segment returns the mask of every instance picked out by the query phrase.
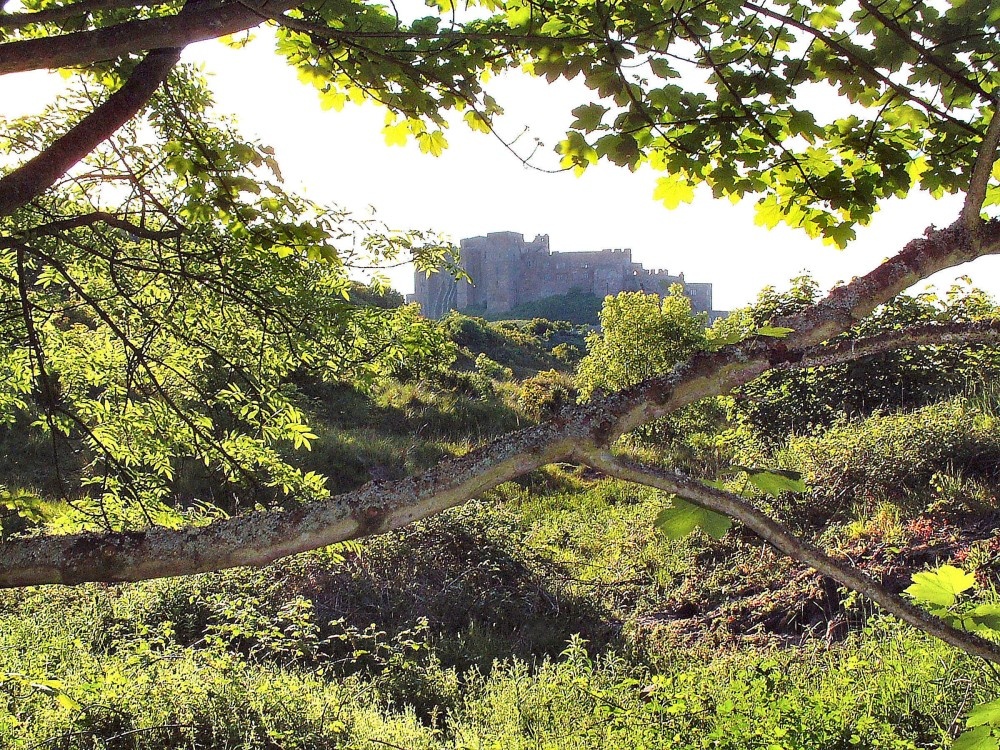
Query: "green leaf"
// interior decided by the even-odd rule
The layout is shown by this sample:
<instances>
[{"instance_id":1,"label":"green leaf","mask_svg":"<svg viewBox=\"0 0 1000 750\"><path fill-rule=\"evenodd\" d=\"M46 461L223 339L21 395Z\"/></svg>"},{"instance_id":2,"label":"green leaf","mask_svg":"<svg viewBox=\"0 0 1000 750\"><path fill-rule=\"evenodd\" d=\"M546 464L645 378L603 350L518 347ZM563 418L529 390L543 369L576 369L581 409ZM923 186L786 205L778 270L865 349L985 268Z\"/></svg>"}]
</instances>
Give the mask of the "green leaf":
<instances>
[{"instance_id":1,"label":"green leaf","mask_svg":"<svg viewBox=\"0 0 1000 750\"><path fill-rule=\"evenodd\" d=\"M565 139L557 145L557 152L562 154L561 166L565 168L572 168L578 177L589 165L596 164L599 158L597 151L593 148L579 132L570 131Z\"/></svg>"},{"instance_id":2,"label":"green leaf","mask_svg":"<svg viewBox=\"0 0 1000 750\"><path fill-rule=\"evenodd\" d=\"M39 679L28 682L29 686L38 690L38 691L51 696L61 705L70 709L79 709L81 706L77 701L65 693L64 688L64 684L61 680L47 679Z\"/></svg>"},{"instance_id":3,"label":"green leaf","mask_svg":"<svg viewBox=\"0 0 1000 750\"><path fill-rule=\"evenodd\" d=\"M608 108L602 105L594 103L590 104L582 105L572 110L572 114L577 118L569 127L590 132L595 130L600 126L602 119Z\"/></svg>"},{"instance_id":4,"label":"green leaf","mask_svg":"<svg viewBox=\"0 0 1000 750\"><path fill-rule=\"evenodd\" d=\"M803 493L809 491L799 472L777 469L766 469L734 465L732 469L746 473L748 481L759 490L773 497L777 497L784 492Z\"/></svg>"},{"instance_id":5,"label":"green leaf","mask_svg":"<svg viewBox=\"0 0 1000 750\"><path fill-rule=\"evenodd\" d=\"M660 201L669 209L674 209L682 203L691 203L694 198L694 188L682 174L672 174L658 179L653 195L654 200Z\"/></svg>"},{"instance_id":6,"label":"green leaf","mask_svg":"<svg viewBox=\"0 0 1000 750\"><path fill-rule=\"evenodd\" d=\"M745 336L743 332L739 331L732 331L728 333L714 337L707 342L707 347L710 351L714 351L728 345L734 344L744 340Z\"/></svg>"},{"instance_id":7,"label":"green leaf","mask_svg":"<svg viewBox=\"0 0 1000 750\"><path fill-rule=\"evenodd\" d=\"M663 58L654 58L649 61L650 68L655 75L664 79L669 79L678 77L678 72Z\"/></svg>"},{"instance_id":8,"label":"green leaf","mask_svg":"<svg viewBox=\"0 0 1000 750\"><path fill-rule=\"evenodd\" d=\"M747 476L751 484L761 491L776 498L783 492L803 493L808 491L800 476L792 477L784 476L780 473L774 472L763 472Z\"/></svg>"},{"instance_id":9,"label":"green leaf","mask_svg":"<svg viewBox=\"0 0 1000 750\"><path fill-rule=\"evenodd\" d=\"M405 146L410 132L405 121L395 124L388 124L384 126L382 130L386 144L390 146Z\"/></svg>"},{"instance_id":10,"label":"green leaf","mask_svg":"<svg viewBox=\"0 0 1000 750\"><path fill-rule=\"evenodd\" d=\"M54 697L57 702L64 707L71 710L77 710L81 708L81 704L66 693L60 691L55 694Z\"/></svg>"},{"instance_id":11,"label":"green leaf","mask_svg":"<svg viewBox=\"0 0 1000 750\"><path fill-rule=\"evenodd\" d=\"M915 582L904 591L917 601L948 607L954 604L959 594L975 586L975 576L950 565L943 565L935 571L926 571L914 574L911 579Z\"/></svg>"},{"instance_id":12,"label":"green leaf","mask_svg":"<svg viewBox=\"0 0 1000 750\"><path fill-rule=\"evenodd\" d=\"M762 326L755 331L757 335L776 338L786 338L790 333L794 332L794 329L785 327L767 326Z\"/></svg>"},{"instance_id":13,"label":"green leaf","mask_svg":"<svg viewBox=\"0 0 1000 750\"><path fill-rule=\"evenodd\" d=\"M732 521L726 516L707 509L702 508L675 496L670 506L662 510L656 518L654 524L664 535L673 540L678 540L687 536L697 528L701 528L708 535L716 539L721 539L732 525Z\"/></svg>"},{"instance_id":14,"label":"green leaf","mask_svg":"<svg viewBox=\"0 0 1000 750\"><path fill-rule=\"evenodd\" d=\"M1000 604L981 604L973 609L967 616L967 619L972 621L974 625L971 629L977 631L992 631L1000 633Z\"/></svg>"},{"instance_id":15,"label":"green leaf","mask_svg":"<svg viewBox=\"0 0 1000 750\"><path fill-rule=\"evenodd\" d=\"M434 156L440 156L448 145L448 143L442 131L438 130L436 131L420 133L417 135L418 141L418 146L421 152L430 154Z\"/></svg>"},{"instance_id":16,"label":"green leaf","mask_svg":"<svg viewBox=\"0 0 1000 750\"><path fill-rule=\"evenodd\" d=\"M769 195L759 201L755 207L755 223L768 229L773 229L786 217L782 207L774 196Z\"/></svg>"},{"instance_id":17,"label":"green leaf","mask_svg":"<svg viewBox=\"0 0 1000 750\"><path fill-rule=\"evenodd\" d=\"M320 93L320 108L325 111L332 109L339 112L343 109L347 101L348 96L341 91L334 89Z\"/></svg>"},{"instance_id":18,"label":"green leaf","mask_svg":"<svg viewBox=\"0 0 1000 750\"><path fill-rule=\"evenodd\" d=\"M492 132L489 122L478 112L474 111L470 111L465 114L463 118L469 127L474 131L480 132L488 134Z\"/></svg>"},{"instance_id":19,"label":"green leaf","mask_svg":"<svg viewBox=\"0 0 1000 750\"><path fill-rule=\"evenodd\" d=\"M846 248L848 244L856 238L856 232L851 223L846 221L823 228L822 232L825 243L834 245L840 249Z\"/></svg>"},{"instance_id":20,"label":"green leaf","mask_svg":"<svg viewBox=\"0 0 1000 750\"><path fill-rule=\"evenodd\" d=\"M997 738L992 733L989 727L985 726L978 727L964 732L956 738L952 745L952 750L1000 750L1000 745Z\"/></svg>"},{"instance_id":21,"label":"green leaf","mask_svg":"<svg viewBox=\"0 0 1000 750\"><path fill-rule=\"evenodd\" d=\"M833 6L828 4L821 6L823 10L810 14L809 19L810 23L814 28L823 29L835 28L842 19L840 12Z\"/></svg>"},{"instance_id":22,"label":"green leaf","mask_svg":"<svg viewBox=\"0 0 1000 750\"><path fill-rule=\"evenodd\" d=\"M1000 699L998 699L987 703L975 706L970 712L967 722L968 728L987 725L1000 729Z\"/></svg>"}]
</instances>

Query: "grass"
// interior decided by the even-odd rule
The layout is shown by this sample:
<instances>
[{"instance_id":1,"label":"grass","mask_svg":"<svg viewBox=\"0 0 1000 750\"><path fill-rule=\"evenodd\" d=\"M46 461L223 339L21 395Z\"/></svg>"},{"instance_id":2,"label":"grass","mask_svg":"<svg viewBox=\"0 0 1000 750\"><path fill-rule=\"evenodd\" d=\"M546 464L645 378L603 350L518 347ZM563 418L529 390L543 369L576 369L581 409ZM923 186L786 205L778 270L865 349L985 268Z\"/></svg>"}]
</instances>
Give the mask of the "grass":
<instances>
[{"instance_id":1,"label":"grass","mask_svg":"<svg viewBox=\"0 0 1000 750\"><path fill-rule=\"evenodd\" d=\"M642 665L618 652L595 654L584 640L571 638L559 654L532 660L506 658L492 663L489 670L444 668L431 647L418 638L386 652L384 669L342 674L329 664L280 663L211 643L180 645L165 625L145 631L124 631L95 647L93 613L107 606L120 614L150 592L144 584L125 592L88 586L54 598L37 592L21 596L20 606L34 609L33 623L7 613L0 621L0 671L18 671L37 683L58 675L59 687L12 689L0 701L0 744L23 749L41 743L64 748L374 748L394 745L407 748L605 748L609 746L693 748L928 748L944 746L963 701L984 698L986 686L967 659L884 620L871 621L867 632L831 650L817 642L800 649L741 649L718 654L677 649L664 653L655 665Z\"/></svg>"}]
</instances>

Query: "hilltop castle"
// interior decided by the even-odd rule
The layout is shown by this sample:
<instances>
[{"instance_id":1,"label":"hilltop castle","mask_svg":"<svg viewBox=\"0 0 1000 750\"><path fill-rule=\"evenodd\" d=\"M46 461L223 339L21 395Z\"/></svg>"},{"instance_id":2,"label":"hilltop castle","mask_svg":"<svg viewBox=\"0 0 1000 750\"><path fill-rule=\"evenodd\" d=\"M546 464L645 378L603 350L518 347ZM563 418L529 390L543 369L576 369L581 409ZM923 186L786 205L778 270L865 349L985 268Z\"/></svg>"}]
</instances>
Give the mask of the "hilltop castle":
<instances>
[{"instance_id":1,"label":"hilltop castle","mask_svg":"<svg viewBox=\"0 0 1000 750\"><path fill-rule=\"evenodd\" d=\"M642 291L665 295L672 284L682 284L695 312L712 312L712 283L687 283L683 273L673 277L665 270L648 270L632 260L631 249L609 249L593 252L551 252L548 235L538 235L530 242L517 232L493 232L486 235L462 239L460 245L460 265L472 280L456 280L444 272L429 275L415 273L415 292L408 300L420 303L425 316L440 317L452 309L499 313L506 312L523 303L578 290L601 298L625 291Z\"/></svg>"}]
</instances>

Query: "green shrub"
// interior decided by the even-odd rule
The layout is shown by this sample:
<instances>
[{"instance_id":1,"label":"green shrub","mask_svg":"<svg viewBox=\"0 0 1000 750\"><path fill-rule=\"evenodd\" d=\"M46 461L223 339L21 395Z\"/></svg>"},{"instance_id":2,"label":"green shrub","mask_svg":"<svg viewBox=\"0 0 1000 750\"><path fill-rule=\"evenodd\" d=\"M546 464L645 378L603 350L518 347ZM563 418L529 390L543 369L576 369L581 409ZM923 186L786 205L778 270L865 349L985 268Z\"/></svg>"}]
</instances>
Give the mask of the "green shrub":
<instances>
[{"instance_id":1,"label":"green shrub","mask_svg":"<svg viewBox=\"0 0 1000 750\"><path fill-rule=\"evenodd\" d=\"M913 409L964 393L968 388L993 383L1000 375L1000 362L995 347L979 344L967 346L909 347L819 369L771 371L735 392L734 417L751 426L773 444L782 444L790 433L805 434L828 426L845 417L858 418L879 410ZM966 281L941 294L929 291L915 296L899 294L840 339L865 337L920 324L964 322L997 316L998 309L989 296ZM794 279L790 290L781 294L767 287L753 306L735 313L715 325L720 333L740 331L746 336L778 316L787 315L818 299L819 289L812 277L805 276Z\"/></svg>"},{"instance_id":2,"label":"green shrub","mask_svg":"<svg viewBox=\"0 0 1000 750\"><path fill-rule=\"evenodd\" d=\"M508 381L513 378L513 371L508 367L502 365L494 361L484 354L480 353L475 360L475 365L476 371L493 380Z\"/></svg>"},{"instance_id":3,"label":"green shrub","mask_svg":"<svg viewBox=\"0 0 1000 750\"><path fill-rule=\"evenodd\" d=\"M523 381L520 387L520 399L522 407L529 418L539 421L552 417L565 407L575 404L579 395L572 378L555 370L547 370Z\"/></svg>"},{"instance_id":4,"label":"green shrub","mask_svg":"<svg viewBox=\"0 0 1000 750\"><path fill-rule=\"evenodd\" d=\"M553 347L551 351L552 355L561 362L568 364L577 364L585 354L579 348L571 344L565 343L560 343Z\"/></svg>"},{"instance_id":5,"label":"green shrub","mask_svg":"<svg viewBox=\"0 0 1000 750\"><path fill-rule=\"evenodd\" d=\"M821 435L810 437L793 437L785 450L779 454L781 464L803 472L820 506L833 510L849 508L852 503L883 500L904 501L915 495L927 498L932 478L942 473L995 481L1000 475L1000 421L969 407L964 400L953 400L909 412L894 414L875 414L859 422L842 422Z\"/></svg>"},{"instance_id":6,"label":"green shrub","mask_svg":"<svg viewBox=\"0 0 1000 750\"><path fill-rule=\"evenodd\" d=\"M505 367L511 368L516 375L523 376L543 368L556 366L560 363L547 351L546 343L533 330L540 330L547 335L558 327L546 321L536 326L533 322L515 321L505 321L492 324L481 318L473 318L453 312L441 319L441 324L451 338L473 361L481 354Z\"/></svg>"}]
</instances>

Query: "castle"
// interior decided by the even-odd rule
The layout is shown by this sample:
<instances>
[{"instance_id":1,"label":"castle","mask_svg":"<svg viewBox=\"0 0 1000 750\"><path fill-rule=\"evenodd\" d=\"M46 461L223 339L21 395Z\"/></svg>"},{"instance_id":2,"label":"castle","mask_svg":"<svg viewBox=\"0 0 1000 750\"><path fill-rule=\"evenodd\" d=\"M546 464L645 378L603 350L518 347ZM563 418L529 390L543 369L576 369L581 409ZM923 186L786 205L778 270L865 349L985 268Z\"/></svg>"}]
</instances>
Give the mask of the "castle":
<instances>
[{"instance_id":1,"label":"castle","mask_svg":"<svg viewBox=\"0 0 1000 750\"><path fill-rule=\"evenodd\" d=\"M453 309L495 313L506 312L523 303L578 290L601 298L625 291L642 291L665 295L672 284L682 284L695 312L708 312L712 317L712 283L686 283L683 273L673 276L664 270L648 270L632 260L631 249L610 249L588 252L551 252L548 235L538 235L530 242L517 232L493 232L486 235L462 239L460 245L460 266L472 280L456 280L445 272L428 275L415 273L415 293L407 299L419 303L425 316L440 317Z\"/></svg>"}]
</instances>

